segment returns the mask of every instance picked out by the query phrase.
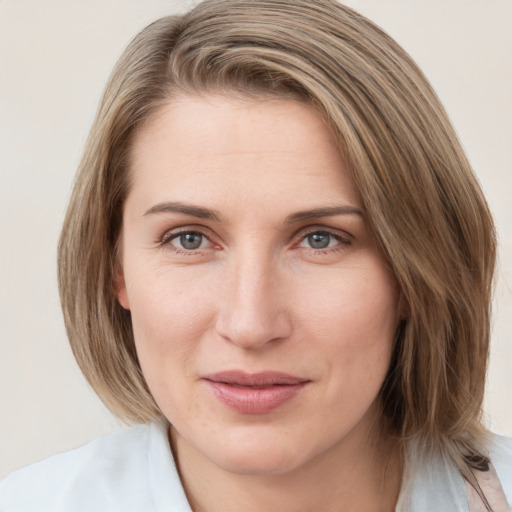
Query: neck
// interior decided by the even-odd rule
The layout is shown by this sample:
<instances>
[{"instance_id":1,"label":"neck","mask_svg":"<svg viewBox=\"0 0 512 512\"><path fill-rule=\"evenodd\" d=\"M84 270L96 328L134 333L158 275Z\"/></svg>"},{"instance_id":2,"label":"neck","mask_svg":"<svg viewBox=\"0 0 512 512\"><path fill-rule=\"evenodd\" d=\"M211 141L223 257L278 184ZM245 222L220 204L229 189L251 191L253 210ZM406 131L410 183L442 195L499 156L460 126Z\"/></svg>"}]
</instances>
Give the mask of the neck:
<instances>
[{"instance_id":1,"label":"neck","mask_svg":"<svg viewBox=\"0 0 512 512\"><path fill-rule=\"evenodd\" d=\"M320 510L324 512L339 512L341 503L343 511L372 512L394 512L400 489L402 472L402 458L399 444L388 435L353 432L337 445L299 468L284 474L272 475L249 475L232 473L219 467L196 450L172 428L170 434L171 442L184 488L193 512L265 512L273 509L282 512L310 512Z\"/></svg>"}]
</instances>

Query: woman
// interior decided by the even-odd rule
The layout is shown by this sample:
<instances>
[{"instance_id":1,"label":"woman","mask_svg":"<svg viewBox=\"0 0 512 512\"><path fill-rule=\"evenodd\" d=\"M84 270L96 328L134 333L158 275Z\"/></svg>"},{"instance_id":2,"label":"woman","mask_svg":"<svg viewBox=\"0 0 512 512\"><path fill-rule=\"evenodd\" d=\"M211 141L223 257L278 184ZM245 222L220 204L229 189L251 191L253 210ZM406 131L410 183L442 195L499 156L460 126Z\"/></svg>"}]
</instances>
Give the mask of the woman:
<instances>
[{"instance_id":1,"label":"woman","mask_svg":"<svg viewBox=\"0 0 512 512\"><path fill-rule=\"evenodd\" d=\"M208 0L183 16L160 19L141 33L125 51L108 84L80 168L62 234L59 256L60 291L69 338L80 367L100 397L122 419L147 424L104 438L11 475L0 487L1 510L159 510L200 511L305 510L410 511L507 510L512 502L512 442L487 433L480 422L489 338L489 307L495 255L494 227L484 198L439 101L418 68L397 44L367 19L330 0Z\"/></svg>"}]
</instances>

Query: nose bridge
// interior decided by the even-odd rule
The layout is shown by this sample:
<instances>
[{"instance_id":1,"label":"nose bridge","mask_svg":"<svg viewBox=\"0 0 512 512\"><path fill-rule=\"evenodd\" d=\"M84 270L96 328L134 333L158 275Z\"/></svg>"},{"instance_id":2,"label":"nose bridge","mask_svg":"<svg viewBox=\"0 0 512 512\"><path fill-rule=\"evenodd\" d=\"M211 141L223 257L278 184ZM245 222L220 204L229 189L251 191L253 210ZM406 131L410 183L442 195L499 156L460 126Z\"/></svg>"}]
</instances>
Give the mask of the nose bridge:
<instances>
[{"instance_id":1,"label":"nose bridge","mask_svg":"<svg viewBox=\"0 0 512 512\"><path fill-rule=\"evenodd\" d=\"M218 331L223 337L244 348L251 349L257 349L268 342L285 337L289 334L290 324L279 288L278 265L272 256L261 250L251 250L234 257L228 270L223 294L225 298L220 308L218 322Z\"/></svg>"}]
</instances>

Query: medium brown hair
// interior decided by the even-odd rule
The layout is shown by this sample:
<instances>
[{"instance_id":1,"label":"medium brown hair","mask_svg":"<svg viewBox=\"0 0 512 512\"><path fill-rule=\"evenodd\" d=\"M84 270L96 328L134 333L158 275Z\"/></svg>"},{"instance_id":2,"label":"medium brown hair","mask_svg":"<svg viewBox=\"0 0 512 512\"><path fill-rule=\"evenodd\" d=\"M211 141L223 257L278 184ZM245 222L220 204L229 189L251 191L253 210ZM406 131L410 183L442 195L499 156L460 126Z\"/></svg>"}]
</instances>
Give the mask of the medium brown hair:
<instances>
[{"instance_id":1,"label":"medium brown hair","mask_svg":"<svg viewBox=\"0 0 512 512\"><path fill-rule=\"evenodd\" d=\"M234 93L260 98L275 95L300 99L315 105L331 128L359 191L369 229L397 280L408 315L399 328L392 363L380 395L383 413L399 439L421 438L450 457L470 480L467 461L483 460L483 429L480 422L488 353L491 290L495 258L495 232L486 201L445 112L427 80L405 51L376 25L354 11L331 0L206 0L185 15L162 18L143 30L126 49L109 80L81 162L62 233L59 250L59 284L67 332L79 366L98 395L116 415L128 421L147 422L161 414L149 392L137 361L130 316L118 303L115 291L117 246L122 223L122 207L130 185L127 178L129 145L135 131L175 94Z\"/></svg>"}]
</instances>

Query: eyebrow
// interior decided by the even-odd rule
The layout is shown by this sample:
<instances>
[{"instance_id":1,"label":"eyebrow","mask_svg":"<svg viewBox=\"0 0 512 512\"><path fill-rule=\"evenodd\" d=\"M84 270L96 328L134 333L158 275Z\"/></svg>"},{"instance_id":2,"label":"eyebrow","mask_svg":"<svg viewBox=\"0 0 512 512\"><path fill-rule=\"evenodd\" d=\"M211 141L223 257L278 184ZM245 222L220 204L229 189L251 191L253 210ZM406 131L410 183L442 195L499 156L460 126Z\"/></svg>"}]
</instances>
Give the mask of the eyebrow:
<instances>
[{"instance_id":1,"label":"eyebrow","mask_svg":"<svg viewBox=\"0 0 512 512\"><path fill-rule=\"evenodd\" d=\"M142 215L144 216L161 213L180 213L203 219L220 222L222 218L221 214L217 211L198 206L177 202L162 202L153 206ZM363 211L357 207L346 205L330 207L323 207L294 213L286 217L285 224L291 224L299 222L340 215L356 215L363 217Z\"/></svg>"},{"instance_id":2,"label":"eyebrow","mask_svg":"<svg viewBox=\"0 0 512 512\"><path fill-rule=\"evenodd\" d=\"M317 219L325 217L330 217L340 215L357 215L364 218L362 210L356 207L347 205L340 205L342 206L326 207L319 208L298 212L290 215L286 218L285 223L288 224Z\"/></svg>"},{"instance_id":3,"label":"eyebrow","mask_svg":"<svg viewBox=\"0 0 512 512\"><path fill-rule=\"evenodd\" d=\"M161 213L180 213L203 219L221 222L221 215L214 210L192 205L186 204L179 202L163 202L155 205L145 212L143 216Z\"/></svg>"}]
</instances>

